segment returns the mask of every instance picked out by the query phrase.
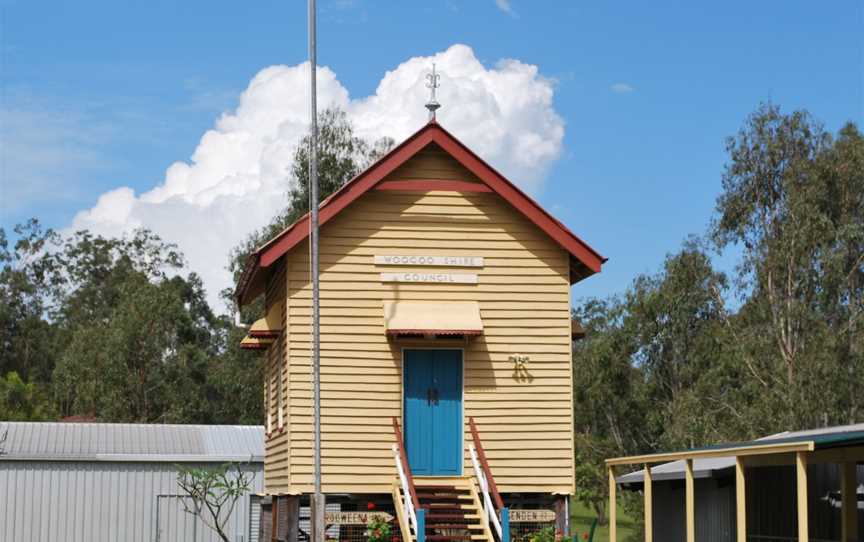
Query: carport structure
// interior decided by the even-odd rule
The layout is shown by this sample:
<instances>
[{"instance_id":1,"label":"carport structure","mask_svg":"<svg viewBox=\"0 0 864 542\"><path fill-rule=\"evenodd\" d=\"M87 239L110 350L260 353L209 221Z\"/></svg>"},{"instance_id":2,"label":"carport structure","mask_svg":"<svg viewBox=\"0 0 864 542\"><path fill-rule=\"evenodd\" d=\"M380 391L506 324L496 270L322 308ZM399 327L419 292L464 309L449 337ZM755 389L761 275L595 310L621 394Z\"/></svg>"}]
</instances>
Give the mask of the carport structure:
<instances>
[{"instance_id":1,"label":"carport structure","mask_svg":"<svg viewBox=\"0 0 864 542\"><path fill-rule=\"evenodd\" d=\"M809 542L808 504L817 496L808 495L808 465L828 463L838 465L840 471L842 508L841 512L842 542L857 542L859 538L857 491L857 465L864 462L864 430L827 432L822 430L800 432L786 438L780 435L767 439L719 445L682 451L607 459L610 502L609 512L610 530L610 541L617 541L616 515L617 489L615 467L639 465L643 467L643 482L645 537L646 542L653 542L654 522L664 518L654 518L651 465L673 461L684 462L686 542L696 542L694 460L717 458L729 458L735 461L735 539L739 542L747 542L747 467L782 466L794 466L795 478L797 529L797 542Z\"/></svg>"}]
</instances>

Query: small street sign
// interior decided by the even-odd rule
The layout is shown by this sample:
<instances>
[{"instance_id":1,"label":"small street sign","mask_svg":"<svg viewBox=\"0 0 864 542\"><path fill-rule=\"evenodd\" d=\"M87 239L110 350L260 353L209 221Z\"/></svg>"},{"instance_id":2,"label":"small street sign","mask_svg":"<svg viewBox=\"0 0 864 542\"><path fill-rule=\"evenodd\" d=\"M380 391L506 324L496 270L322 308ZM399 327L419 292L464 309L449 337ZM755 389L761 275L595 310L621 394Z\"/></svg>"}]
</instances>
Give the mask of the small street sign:
<instances>
[{"instance_id":1,"label":"small street sign","mask_svg":"<svg viewBox=\"0 0 864 542\"><path fill-rule=\"evenodd\" d=\"M364 525L374 517L380 518L387 522L393 521L393 516L384 512L355 512L325 512L324 517L324 523L327 525Z\"/></svg>"},{"instance_id":2,"label":"small street sign","mask_svg":"<svg viewBox=\"0 0 864 542\"><path fill-rule=\"evenodd\" d=\"M510 522L519 523L549 522L554 521L556 516L554 511L543 509L513 509L509 511L509 516Z\"/></svg>"}]
</instances>

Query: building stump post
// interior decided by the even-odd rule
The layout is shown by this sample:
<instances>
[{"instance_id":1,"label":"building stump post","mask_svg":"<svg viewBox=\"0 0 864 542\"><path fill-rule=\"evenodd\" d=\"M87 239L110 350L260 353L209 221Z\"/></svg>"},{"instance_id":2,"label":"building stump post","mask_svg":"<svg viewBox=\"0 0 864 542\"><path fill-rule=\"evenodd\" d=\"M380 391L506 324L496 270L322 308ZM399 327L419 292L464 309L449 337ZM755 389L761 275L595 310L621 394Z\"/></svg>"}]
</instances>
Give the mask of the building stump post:
<instances>
[{"instance_id":1,"label":"building stump post","mask_svg":"<svg viewBox=\"0 0 864 542\"><path fill-rule=\"evenodd\" d=\"M609 494L609 508L608 512L609 534L609 542L617 542L617 485L613 466L609 465L607 468L608 472Z\"/></svg>"},{"instance_id":2,"label":"building stump post","mask_svg":"<svg viewBox=\"0 0 864 542\"><path fill-rule=\"evenodd\" d=\"M842 542L857 542L859 528L858 521L857 486L858 488L857 475L857 465L856 461L846 461L840 465L841 469L841 488L842 510Z\"/></svg>"},{"instance_id":3,"label":"building stump post","mask_svg":"<svg viewBox=\"0 0 864 542\"><path fill-rule=\"evenodd\" d=\"M798 542L809 542L808 492L807 463L807 457L804 452L796 452L795 462L796 466L797 517L798 519Z\"/></svg>"},{"instance_id":4,"label":"building stump post","mask_svg":"<svg viewBox=\"0 0 864 542\"><path fill-rule=\"evenodd\" d=\"M569 536L569 514L568 497L566 496L560 495L556 497L555 504L555 535L565 538Z\"/></svg>"}]
</instances>

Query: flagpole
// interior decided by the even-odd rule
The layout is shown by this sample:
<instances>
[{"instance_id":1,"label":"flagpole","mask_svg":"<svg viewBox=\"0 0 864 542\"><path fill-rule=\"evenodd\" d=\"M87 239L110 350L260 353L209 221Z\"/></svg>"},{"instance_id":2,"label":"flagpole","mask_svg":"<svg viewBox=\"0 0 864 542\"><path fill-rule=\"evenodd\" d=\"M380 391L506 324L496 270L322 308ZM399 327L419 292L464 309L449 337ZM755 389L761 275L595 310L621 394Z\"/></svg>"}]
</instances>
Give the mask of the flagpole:
<instances>
[{"instance_id":1,"label":"flagpole","mask_svg":"<svg viewBox=\"0 0 864 542\"><path fill-rule=\"evenodd\" d=\"M312 506L312 520L313 542L324 542L324 514L325 504L322 492L321 475L320 360L320 326L319 257L319 218L318 213L319 197L317 167L317 145L318 137L317 114L317 79L316 0L308 0L308 20L310 79L310 134L309 167L310 221L310 236L312 291L312 359L314 458L314 494Z\"/></svg>"}]
</instances>

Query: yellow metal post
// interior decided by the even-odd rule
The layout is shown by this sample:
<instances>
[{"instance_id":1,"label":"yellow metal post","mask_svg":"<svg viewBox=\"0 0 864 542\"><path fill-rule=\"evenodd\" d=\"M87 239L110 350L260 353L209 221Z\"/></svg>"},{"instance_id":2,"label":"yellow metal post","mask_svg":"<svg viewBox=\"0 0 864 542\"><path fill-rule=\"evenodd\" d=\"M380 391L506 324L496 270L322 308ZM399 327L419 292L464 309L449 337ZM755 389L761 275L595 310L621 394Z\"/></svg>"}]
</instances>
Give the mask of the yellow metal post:
<instances>
[{"instance_id":1,"label":"yellow metal post","mask_svg":"<svg viewBox=\"0 0 864 542\"><path fill-rule=\"evenodd\" d=\"M747 542L746 498L746 484L744 458L738 456L736 459L736 542Z\"/></svg>"},{"instance_id":2,"label":"yellow metal post","mask_svg":"<svg viewBox=\"0 0 864 542\"><path fill-rule=\"evenodd\" d=\"M798 542L809 542L808 502L807 473L807 458L804 452L796 452L797 494L798 532Z\"/></svg>"},{"instance_id":3,"label":"yellow metal post","mask_svg":"<svg viewBox=\"0 0 864 542\"><path fill-rule=\"evenodd\" d=\"M653 492L651 468L649 464L645 464L644 467L643 491L644 499L644 520L645 542L653 542Z\"/></svg>"},{"instance_id":4,"label":"yellow metal post","mask_svg":"<svg viewBox=\"0 0 864 542\"><path fill-rule=\"evenodd\" d=\"M610 542L617 542L617 497L616 493L617 487L613 467L609 465L608 469L609 491L609 511L608 515L609 521L609 538Z\"/></svg>"},{"instance_id":5,"label":"yellow metal post","mask_svg":"<svg viewBox=\"0 0 864 542\"><path fill-rule=\"evenodd\" d=\"M847 461L841 464L842 525L842 542L858 542L857 486L857 466L855 461Z\"/></svg>"},{"instance_id":6,"label":"yellow metal post","mask_svg":"<svg viewBox=\"0 0 864 542\"><path fill-rule=\"evenodd\" d=\"M686 519L686 542L695 542L695 509L694 488L693 459L686 459L685 464L685 474L686 472L685 486L686 492L685 499L686 511L685 509Z\"/></svg>"}]
</instances>

